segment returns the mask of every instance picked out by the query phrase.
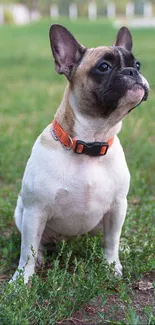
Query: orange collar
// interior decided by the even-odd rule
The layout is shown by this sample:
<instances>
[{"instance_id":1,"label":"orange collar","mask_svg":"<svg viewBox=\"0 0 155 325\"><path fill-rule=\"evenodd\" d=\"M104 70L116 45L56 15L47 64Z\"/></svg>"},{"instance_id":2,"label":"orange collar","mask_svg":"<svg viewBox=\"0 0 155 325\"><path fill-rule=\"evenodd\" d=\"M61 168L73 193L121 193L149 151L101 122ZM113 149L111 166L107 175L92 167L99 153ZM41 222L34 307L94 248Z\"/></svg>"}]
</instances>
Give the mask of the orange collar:
<instances>
[{"instance_id":1,"label":"orange collar","mask_svg":"<svg viewBox=\"0 0 155 325\"><path fill-rule=\"evenodd\" d=\"M72 150L71 149L76 153L79 154L86 154L92 156L101 156L106 154L108 149L111 147L114 141L114 137L112 137L109 141L105 142L86 142L72 138L68 135L58 123L55 119L52 123L52 127L51 132L55 140L59 140L64 147L68 150Z\"/></svg>"}]
</instances>

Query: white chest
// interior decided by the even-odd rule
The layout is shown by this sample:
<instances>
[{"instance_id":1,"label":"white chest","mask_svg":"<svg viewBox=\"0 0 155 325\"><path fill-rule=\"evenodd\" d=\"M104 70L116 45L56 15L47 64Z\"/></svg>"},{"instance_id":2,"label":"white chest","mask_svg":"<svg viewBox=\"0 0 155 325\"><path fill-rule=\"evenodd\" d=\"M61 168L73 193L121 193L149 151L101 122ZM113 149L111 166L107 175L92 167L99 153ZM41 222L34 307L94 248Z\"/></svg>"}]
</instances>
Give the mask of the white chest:
<instances>
[{"instance_id":1,"label":"white chest","mask_svg":"<svg viewBox=\"0 0 155 325\"><path fill-rule=\"evenodd\" d=\"M25 172L23 184L23 189L26 193L31 192L31 199L33 199L33 192L35 197L42 202L42 206L48 210L48 225L53 230L61 234L70 236L84 233L89 231L95 227L103 217L105 213L109 210L111 205L115 198L117 192L119 173L115 170L114 166L108 166L105 159L97 157L93 158L86 156L82 156L76 155L70 152L66 152L63 147L60 146L59 150L56 149L48 150L39 144L39 152L36 148L32 153Z\"/></svg>"}]
</instances>

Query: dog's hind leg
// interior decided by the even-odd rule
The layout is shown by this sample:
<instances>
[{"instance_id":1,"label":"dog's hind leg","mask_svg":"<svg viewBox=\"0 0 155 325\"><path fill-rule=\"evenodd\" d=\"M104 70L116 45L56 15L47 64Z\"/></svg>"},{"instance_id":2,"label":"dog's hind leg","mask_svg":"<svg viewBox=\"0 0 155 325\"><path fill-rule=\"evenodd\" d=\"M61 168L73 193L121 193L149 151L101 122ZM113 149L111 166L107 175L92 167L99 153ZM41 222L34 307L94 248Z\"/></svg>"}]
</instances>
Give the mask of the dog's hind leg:
<instances>
[{"instance_id":1,"label":"dog's hind leg","mask_svg":"<svg viewBox=\"0 0 155 325\"><path fill-rule=\"evenodd\" d=\"M104 239L104 242L105 256L109 264L115 262L115 268L116 272L118 275L122 275L122 266L119 259L119 243L122 227L125 219L127 207L127 202L126 198L121 197L114 203L111 209L103 218Z\"/></svg>"},{"instance_id":2,"label":"dog's hind leg","mask_svg":"<svg viewBox=\"0 0 155 325\"><path fill-rule=\"evenodd\" d=\"M48 216L46 211L41 207L35 206L35 203L33 206L24 208L23 213L22 221L21 238L22 238L21 243L21 251L19 264L18 269L15 273L12 279L14 282L19 275L19 271L20 269L23 273L24 278L24 282L27 283L29 279L30 275L31 277L35 271L35 265L37 261L38 253L38 251L42 236L47 220Z\"/></svg>"},{"instance_id":3,"label":"dog's hind leg","mask_svg":"<svg viewBox=\"0 0 155 325\"><path fill-rule=\"evenodd\" d=\"M21 232L22 226L23 210L23 203L21 194L19 194L18 197L16 206L14 214L14 217L15 223L19 231Z\"/></svg>"},{"instance_id":4,"label":"dog's hind leg","mask_svg":"<svg viewBox=\"0 0 155 325\"><path fill-rule=\"evenodd\" d=\"M44 253L45 249L42 243L39 244L39 245L37 257L37 261L36 266L39 267L43 265L45 261L44 260Z\"/></svg>"}]
</instances>

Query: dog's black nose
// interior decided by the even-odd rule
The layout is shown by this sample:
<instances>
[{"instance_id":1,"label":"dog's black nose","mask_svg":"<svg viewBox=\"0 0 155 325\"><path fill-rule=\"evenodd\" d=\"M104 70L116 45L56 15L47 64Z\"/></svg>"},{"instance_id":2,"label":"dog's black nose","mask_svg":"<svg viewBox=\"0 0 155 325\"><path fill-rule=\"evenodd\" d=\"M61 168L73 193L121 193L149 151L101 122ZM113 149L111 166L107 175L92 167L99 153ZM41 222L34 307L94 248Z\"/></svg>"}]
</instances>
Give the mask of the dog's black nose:
<instances>
[{"instance_id":1,"label":"dog's black nose","mask_svg":"<svg viewBox=\"0 0 155 325\"><path fill-rule=\"evenodd\" d=\"M139 73L135 68L131 67L127 67L129 68L124 68L121 72L123 75L132 76L132 77L137 78L138 75L139 77Z\"/></svg>"}]
</instances>

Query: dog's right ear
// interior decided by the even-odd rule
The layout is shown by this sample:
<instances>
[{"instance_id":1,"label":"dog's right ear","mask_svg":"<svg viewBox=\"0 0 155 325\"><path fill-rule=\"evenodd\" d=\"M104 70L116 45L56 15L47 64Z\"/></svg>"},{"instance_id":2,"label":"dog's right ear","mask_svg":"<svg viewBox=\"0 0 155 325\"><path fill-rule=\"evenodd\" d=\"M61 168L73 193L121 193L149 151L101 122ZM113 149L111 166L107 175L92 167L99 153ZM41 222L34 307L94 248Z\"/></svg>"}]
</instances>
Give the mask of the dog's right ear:
<instances>
[{"instance_id":1,"label":"dog's right ear","mask_svg":"<svg viewBox=\"0 0 155 325\"><path fill-rule=\"evenodd\" d=\"M49 33L51 47L54 59L55 59L55 66L57 73L62 74L66 76L68 80L71 80L73 74L77 66L81 60L86 50L86 48L79 44L77 41L69 31L64 27L60 25L56 24L55 24L51 26Z\"/></svg>"}]
</instances>

